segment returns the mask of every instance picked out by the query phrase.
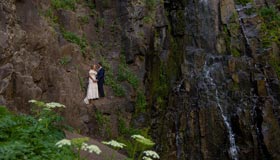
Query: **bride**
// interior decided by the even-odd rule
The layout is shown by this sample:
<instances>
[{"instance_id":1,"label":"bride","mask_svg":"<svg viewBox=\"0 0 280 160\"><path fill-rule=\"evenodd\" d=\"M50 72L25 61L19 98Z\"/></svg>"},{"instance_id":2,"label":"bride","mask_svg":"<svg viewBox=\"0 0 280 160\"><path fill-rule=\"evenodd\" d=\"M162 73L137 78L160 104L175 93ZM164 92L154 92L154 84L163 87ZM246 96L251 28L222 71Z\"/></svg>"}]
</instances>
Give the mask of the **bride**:
<instances>
[{"instance_id":1,"label":"bride","mask_svg":"<svg viewBox=\"0 0 280 160\"><path fill-rule=\"evenodd\" d=\"M98 66L94 65L92 66L91 67L91 68L89 72L89 82L87 90L87 94L84 100L85 103L88 104L89 104L89 100L93 99L97 99L99 98L98 89L97 81L96 77L97 73L97 67Z\"/></svg>"}]
</instances>

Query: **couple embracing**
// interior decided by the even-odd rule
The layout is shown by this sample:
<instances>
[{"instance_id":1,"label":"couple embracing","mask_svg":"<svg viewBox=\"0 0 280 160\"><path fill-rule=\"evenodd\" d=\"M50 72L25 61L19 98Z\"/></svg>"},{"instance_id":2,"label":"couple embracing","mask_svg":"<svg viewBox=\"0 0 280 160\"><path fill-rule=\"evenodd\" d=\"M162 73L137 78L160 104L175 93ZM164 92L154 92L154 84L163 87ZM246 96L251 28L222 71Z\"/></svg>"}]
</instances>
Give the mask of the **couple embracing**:
<instances>
[{"instance_id":1,"label":"couple embracing","mask_svg":"<svg viewBox=\"0 0 280 160\"><path fill-rule=\"evenodd\" d=\"M104 82L104 79L105 71L102 67L102 63L100 62L97 64L92 65L90 70L89 73L89 82L87 90L87 94L84 100L85 103L88 104L89 104L89 100L96 99L98 99L100 97L105 97L104 92L103 86Z\"/></svg>"}]
</instances>

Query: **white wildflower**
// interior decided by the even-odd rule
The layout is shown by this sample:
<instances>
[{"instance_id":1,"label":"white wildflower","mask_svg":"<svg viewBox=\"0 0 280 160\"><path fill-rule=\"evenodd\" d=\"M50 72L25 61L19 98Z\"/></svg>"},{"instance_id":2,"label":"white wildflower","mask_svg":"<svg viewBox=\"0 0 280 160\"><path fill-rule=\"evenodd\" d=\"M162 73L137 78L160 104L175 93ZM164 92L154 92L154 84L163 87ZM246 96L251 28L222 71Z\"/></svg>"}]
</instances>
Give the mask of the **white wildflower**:
<instances>
[{"instance_id":1,"label":"white wildflower","mask_svg":"<svg viewBox=\"0 0 280 160\"><path fill-rule=\"evenodd\" d=\"M137 141L145 145L149 146L153 146L155 143L151 140L140 135L132 135L131 137Z\"/></svg>"},{"instance_id":2,"label":"white wildflower","mask_svg":"<svg viewBox=\"0 0 280 160\"><path fill-rule=\"evenodd\" d=\"M55 145L59 147L59 148L65 145L69 145L70 146L71 145L71 141L67 139L63 139L59 141L55 144Z\"/></svg>"},{"instance_id":3,"label":"white wildflower","mask_svg":"<svg viewBox=\"0 0 280 160\"><path fill-rule=\"evenodd\" d=\"M132 135L131 137L134 139L144 139L146 138L141 135Z\"/></svg>"},{"instance_id":4,"label":"white wildflower","mask_svg":"<svg viewBox=\"0 0 280 160\"><path fill-rule=\"evenodd\" d=\"M98 146L94 145L90 145L87 147L89 152L91 153L94 152L99 155L101 152L101 151Z\"/></svg>"},{"instance_id":5,"label":"white wildflower","mask_svg":"<svg viewBox=\"0 0 280 160\"><path fill-rule=\"evenodd\" d=\"M36 103L38 101L32 99L32 100L27 101L30 103Z\"/></svg>"},{"instance_id":6,"label":"white wildflower","mask_svg":"<svg viewBox=\"0 0 280 160\"><path fill-rule=\"evenodd\" d=\"M81 149L85 151L88 151L90 153L95 152L96 154L100 154L101 152L101 151L98 146L94 145L89 145L86 143L82 143Z\"/></svg>"},{"instance_id":7,"label":"white wildflower","mask_svg":"<svg viewBox=\"0 0 280 160\"><path fill-rule=\"evenodd\" d=\"M65 108L65 105L55 102L49 102L51 103L46 103L46 107L49 108L57 108L55 107L60 108Z\"/></svg>"},{"instance_id":8,"label":"white wildflower","mask_svg":"<svg viewBox=\"0 0 280 160\"><path fill-rule=\"evenodd\" d=\"M38 120L39 122L42 121L42 118L39 118Z\"/></svg>"},{"instance_id":9,"label":"white wildflower","mask_svg":"<svg viewBox=\"0 0 280 160\"><path fill-rule=\"evenodd\" d=\"M88 144L86 143L82 143L81 149L85 151L89 150L88 149Z\"/></svg>"},{"instance_id":10,"label":"white wildflower","mask_svg":"<svg viewBox=\"0 0 280 160\"><path fill-rule=\"evenodd\" d=\"M143 152L146 156L151 157L157 159L159 159L160 158L158 154L154 151L150 150L145 151Z\"/></svg>"},{"instance_id":11,"label":"white wildflower","mask_svg":"<svg viewBox=\"0 0 280 160\"><path fill-rule=\"evenodd\" d=\"M119 142L118 142L114 140L112 140L108 142L103 141L102 143L108 145L112 146L116 148L122 148L127 145L124 144Z\"/></svg>"},{"instance_id":12,"label":"white wildflower","mask_svg":"<svg viewBox=\"0 0 280 160\"><path fill-rule=\"evenodd\" d=\"M152 158L144 156L142 159L145 160L152 160Z\"/></svg>"}]
</instances>

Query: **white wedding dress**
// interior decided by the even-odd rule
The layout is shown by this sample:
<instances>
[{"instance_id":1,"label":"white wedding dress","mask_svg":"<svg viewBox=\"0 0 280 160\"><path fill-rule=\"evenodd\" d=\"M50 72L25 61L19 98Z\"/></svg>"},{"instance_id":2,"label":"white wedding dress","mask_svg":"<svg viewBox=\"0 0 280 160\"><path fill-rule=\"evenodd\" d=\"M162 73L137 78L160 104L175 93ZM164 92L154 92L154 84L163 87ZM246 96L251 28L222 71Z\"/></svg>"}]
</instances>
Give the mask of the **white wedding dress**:
<instances>
[{"instance_id":1,"label":"white wedding dress","mask_svg":"<svg viewBox=\"0 0 280 160\"><path fill-rule=\"evenodd\" d=\"M88 104L89 104L89 100L91 99L95 99L99 98L98 87L97 82L93 82L92 79L95 80L96 80L97 71L96 73L96 71L91 69L89 72L89 76L93 77L91 78L93 79L89 78L89 82L87 90L87 94L84 100L85 103Z\"/></svg>"}]
</instances>

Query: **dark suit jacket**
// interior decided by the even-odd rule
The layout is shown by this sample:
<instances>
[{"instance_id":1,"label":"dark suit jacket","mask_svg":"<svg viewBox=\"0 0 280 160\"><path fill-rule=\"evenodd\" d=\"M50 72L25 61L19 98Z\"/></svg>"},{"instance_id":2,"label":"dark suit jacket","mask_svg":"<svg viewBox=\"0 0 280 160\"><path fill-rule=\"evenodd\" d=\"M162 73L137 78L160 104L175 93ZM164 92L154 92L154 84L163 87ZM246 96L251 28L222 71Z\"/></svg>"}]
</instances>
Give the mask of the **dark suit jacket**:
<instances>
[{"instance_id":1,"label":"dark suit jacket","mask_svg":"<svg viewBox=\"0 0 280 160\"><path fill-rule=\"evenodd\" d=\"M96 80L97 79L99 84L103 84L104 82L104 77L105 71L102 67L98 72L96 76Z\"/></svg>"}]
</instances>

